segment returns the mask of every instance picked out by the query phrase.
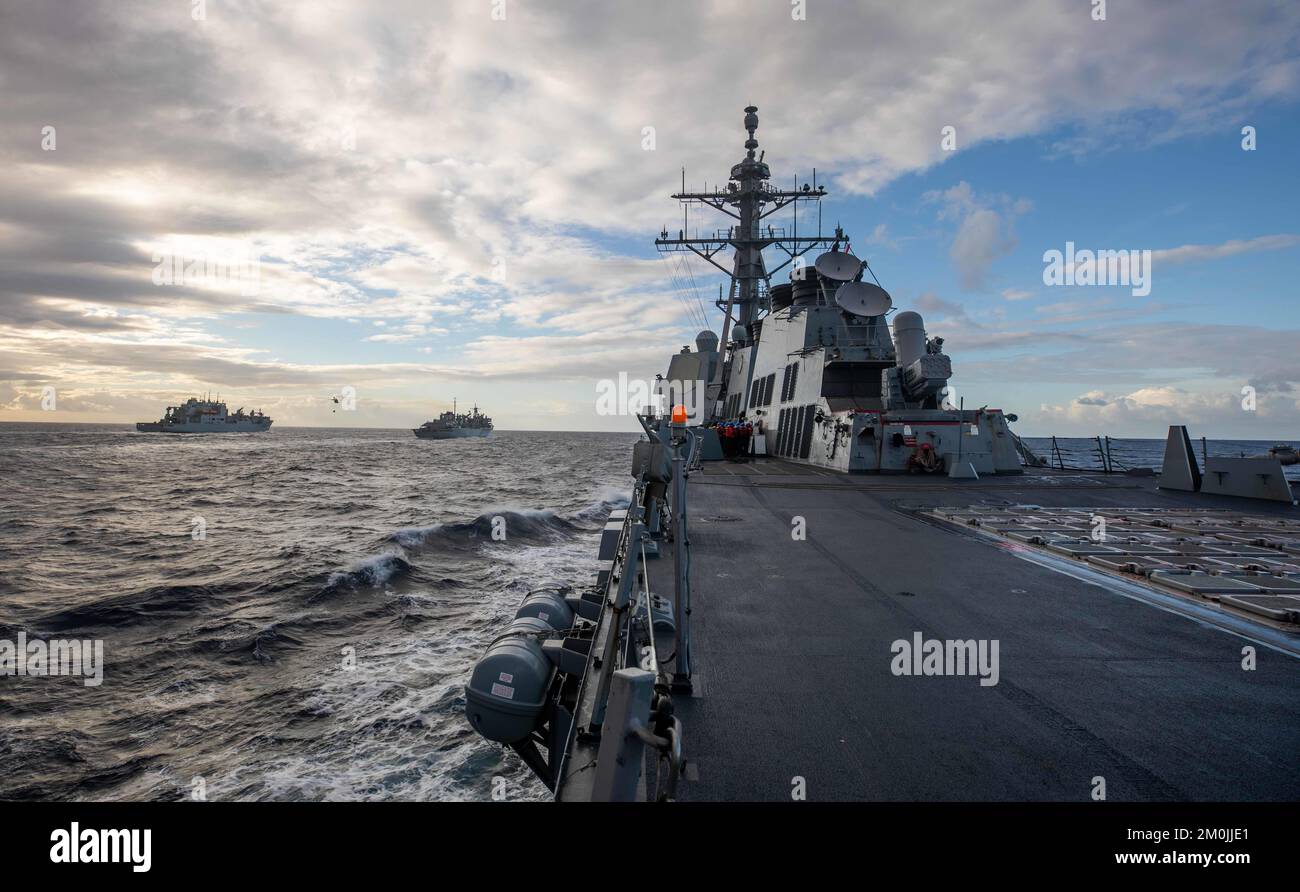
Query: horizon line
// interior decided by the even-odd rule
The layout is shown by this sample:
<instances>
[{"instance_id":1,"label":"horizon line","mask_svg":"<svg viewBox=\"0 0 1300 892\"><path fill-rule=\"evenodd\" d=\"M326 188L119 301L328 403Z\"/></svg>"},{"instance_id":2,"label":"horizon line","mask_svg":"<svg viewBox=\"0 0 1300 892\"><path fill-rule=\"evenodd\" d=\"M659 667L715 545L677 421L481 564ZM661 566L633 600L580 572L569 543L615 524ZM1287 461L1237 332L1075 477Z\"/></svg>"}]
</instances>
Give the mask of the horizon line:
<instances>
[{"instance_id":1,"label":"horizon line","mask_svg":"<svg viewBox=\"0 0 1300 892\"><path fill-rule=\"evenodd\" d=\"M1168 434L1162 436L1114 436L1103 434L1087 435L1017 434L1021 439L1049 439L1092 440L1108 436L1112 439L1164 441ZM643 431L630 430L626 431L579 429L494 428L492 432L548 433L642 434ZM54 425L58 424L115 427L133 427L136 422L45 421L7 420L0 416L0 424ZM415 429L406 427L366 426L340 427L309 425L280 425L276 430L340 430L410 431ZM1279 437L1247 438L1213 435L1192 436L1189 431L1192 440L1219 440L1263 443L1289 439L1300 440L1300 434ZM215 431L201 433L240 433L236 432ZM268 431L242 432L244 433L271 433Z\"/></svg>"}]
</instances>

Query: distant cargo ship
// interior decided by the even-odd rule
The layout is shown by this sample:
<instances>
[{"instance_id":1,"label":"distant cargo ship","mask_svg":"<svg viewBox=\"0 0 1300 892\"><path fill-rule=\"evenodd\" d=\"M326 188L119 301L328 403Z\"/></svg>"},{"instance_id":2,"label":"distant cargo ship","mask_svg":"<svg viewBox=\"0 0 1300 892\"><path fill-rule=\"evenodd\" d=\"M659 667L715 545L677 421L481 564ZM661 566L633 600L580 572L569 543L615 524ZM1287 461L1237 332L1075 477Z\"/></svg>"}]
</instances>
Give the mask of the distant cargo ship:
<instances>
[{"instance_id":1,"label":"distant cargo ship","mask_svg":"<svg viewBox=\"0 0 1300 892\"><path fill-rule=\"evenodd\" d=\"M263 432L269 429L273 423L271 418L256 410L246 414L241 406L234 414L229 413L226 402L191 397L182 406L168 406L162 419L156 422L140 422L135 425L138 432L201 433Z\"/></svg>"},{"instance_id":2,"label":"distant cargo ship","mask_svg":"<svg viewBox=\"0 0 1300 892\"><path fill-rule=\"evenodd\" d=\"M436 420L428 421L412 431L416 437L424 439L445 439L489 436L493 429L492 419L479 412L476 404L471 413L465 414L455 412L456 404L454 399L452 411L442 413Z\"/></svg>"}]
</instances>

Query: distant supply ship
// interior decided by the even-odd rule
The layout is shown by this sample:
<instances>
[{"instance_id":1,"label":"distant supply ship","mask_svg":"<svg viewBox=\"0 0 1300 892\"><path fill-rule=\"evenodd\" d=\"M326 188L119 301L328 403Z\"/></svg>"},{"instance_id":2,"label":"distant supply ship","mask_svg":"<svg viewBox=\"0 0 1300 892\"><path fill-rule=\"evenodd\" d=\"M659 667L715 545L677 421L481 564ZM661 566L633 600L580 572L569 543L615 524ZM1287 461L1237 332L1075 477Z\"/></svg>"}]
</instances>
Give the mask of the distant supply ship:
<instances>
[{"instance_id":1,"label":"distant supply ship","mask_svg":"<svg viewBox=\"0 0 1300 892\"><path fill-rule=\"evenodd\" d=\"M492 419L479 412L478 407L474 406L470 414L458 414L455 410L456 404L454 399L452 411L442 413L436 420L428 421L412 431L416 437L424 439L445 439L489 436L493 429Z\"/></svg>"},{"instance_id":2,"label":"distant supply ship","mask_svg":"<svg viewBox=\"0 0 1300 892\"><path fill-rule=\"evenodd\" d=\"M135 425L138 432L192 433L215 433L260 432L268 430L272 424L271 418L256 410L246 414L241 406L234 414L229 413L226 402L191 397L183 405L167 407L164 417L156 422L140 422Z\"/></svg>"}]
</instances>

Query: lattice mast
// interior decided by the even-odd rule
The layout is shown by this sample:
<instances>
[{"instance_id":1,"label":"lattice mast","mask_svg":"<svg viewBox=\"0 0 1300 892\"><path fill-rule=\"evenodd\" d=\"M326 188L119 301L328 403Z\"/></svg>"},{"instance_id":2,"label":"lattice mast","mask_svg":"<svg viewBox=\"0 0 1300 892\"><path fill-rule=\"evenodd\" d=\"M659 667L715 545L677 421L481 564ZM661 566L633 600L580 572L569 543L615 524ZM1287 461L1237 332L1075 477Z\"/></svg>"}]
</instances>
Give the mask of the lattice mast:
<instances>
[{"instance_id":1,"label":"lattice mast","mask_svg":"<svg viewBox=\"0 0 1300 892\"><path fill-rule=\"evenodd\" d=\"M825 186L817 186L814 170L813 184L790 190L775 189L768 184L771 174L760 153L756 158L757 107L745 107L744 126L748 133L745 158L732 167L726 188L696 193L683 191L671 196L683 204L684 224L677 238L670 238L666 227L655 243L658 251L693 251L730 278L730 288L725 303L720 296L716 304L725 312L721 342L728 349L751 344L751 324L766 311L766 296L771 276L816 246L836 247L848 238L838 226L832 236L820 234L820 207L814 235L798 235L798 202L819 202L826 194ZM727 230L716 230L711 237L689 237L685 222L690 206L706 205L736 220ZM763 225L765 218L791 205L793 221L789 234L783 226ZM769 271L762 252L770 248L783 252L785 258ZM735 249L730 270L714 258L727 247Z\"/></svg>"}]
</instances>

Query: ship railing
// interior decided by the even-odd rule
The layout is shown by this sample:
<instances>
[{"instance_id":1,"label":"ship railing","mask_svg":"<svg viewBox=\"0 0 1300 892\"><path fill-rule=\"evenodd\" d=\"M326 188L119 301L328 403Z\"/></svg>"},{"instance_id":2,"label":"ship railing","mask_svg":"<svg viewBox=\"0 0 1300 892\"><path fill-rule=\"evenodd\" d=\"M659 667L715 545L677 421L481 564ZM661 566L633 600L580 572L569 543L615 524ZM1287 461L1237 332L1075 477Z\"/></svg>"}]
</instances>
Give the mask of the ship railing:
<instances>
[{"instance_id":1,"label":"ship railing","mask_svg":"<svg viewBox=\"0 0 1300 892\"><path fill-rule=\"evenodd\" d=\"M664 485L663 501L650 496L651 468L636 468L633 496L620 536L577 697L570 736L556 771L554 793L561 800L625 801L636 798L643 789L642 768L648 749L657 753L654 799L672 799L683 766L681 725L670 713L655 706L657 698L689 681L689 589L682 588L682 579L689 580L689 562L686 556L685 471L700 453L701 436L688 429L670 428L666 420L637 415L651 441L663 444L672 463L667 481L661 472L653 481ZM654 636L656 618L651 596L647 551L654 539L666 544L665 526L670 530L674 551L675 590L674 607L675 645L671 680L656 654Z\"/></svg>"},{"instance_id":2,"label":"ship railing","mask_svg":"<svg viewBox=\"0 0 1300 892\"><path fill-rule=\"evenodd\" d=\"M1053 435L1047 439L1046 458L1040 458L1017 437L1017 448L1021 455L1022 464L1031 467L1048 467L1056 470L1113 473L1131 473L1156 470L1149 454L1143 455L1138 447L1107 435L1099 435L1089 438L1067 438ZM1036 464L1020 451L1022 447L1043 464Z\"/></svg>"},{"instance_id":3,"label":"ship railing","mask_svg":"<svg viewBox=\"0 0 1300 892\"><path fill-rule=\"evenodd\" d=\"M1103 442L1100 438L1082 439L1077 442L1051 435L1048 453L1048 466L1054 470L1095 471L1108 472Z\"/></svg>"},{"instance_id":4,"label":"ship railing","mask_svg":"<svg viewBox=\"0 0 1300 892\"><path fill-rule=\"evenodd\" d=\"M1022 465L1028 467L1033 467L1038 468L1047 466L1047 460L1039 456L1015 433L1011 432L1012 440Z\"/></svg>"}]
</instances>

